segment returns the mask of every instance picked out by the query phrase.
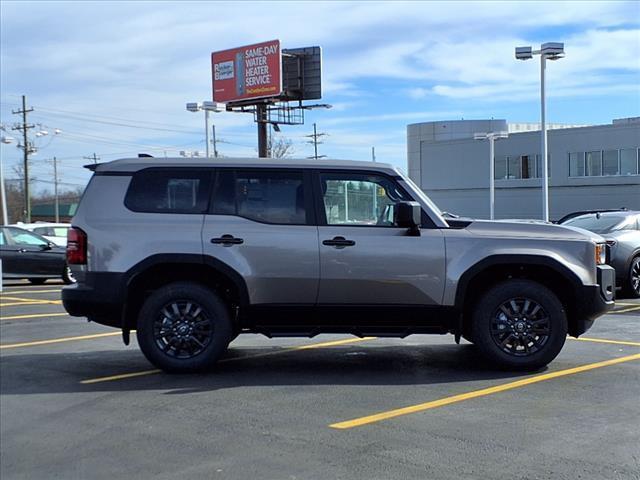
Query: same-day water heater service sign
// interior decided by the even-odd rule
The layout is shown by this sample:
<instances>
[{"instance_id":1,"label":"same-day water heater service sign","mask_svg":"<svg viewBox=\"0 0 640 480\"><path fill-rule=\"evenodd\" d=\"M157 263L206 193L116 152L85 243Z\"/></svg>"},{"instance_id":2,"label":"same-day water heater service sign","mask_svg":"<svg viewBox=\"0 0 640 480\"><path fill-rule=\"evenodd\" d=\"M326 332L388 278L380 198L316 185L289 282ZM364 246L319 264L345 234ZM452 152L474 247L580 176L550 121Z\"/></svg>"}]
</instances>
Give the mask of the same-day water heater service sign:
<instances>
[{"instance_id":1,"label":"same-day water heater service sign","mask_svg":"<svg viewBox=\"0 0 640 480\"><path fill-rule=\"evenodd\" d=\"M223 103L257 98L278 96L282 93L280 40L270 41L242 47L212 53L213 101Z\"/></svg>"}]
</instances>

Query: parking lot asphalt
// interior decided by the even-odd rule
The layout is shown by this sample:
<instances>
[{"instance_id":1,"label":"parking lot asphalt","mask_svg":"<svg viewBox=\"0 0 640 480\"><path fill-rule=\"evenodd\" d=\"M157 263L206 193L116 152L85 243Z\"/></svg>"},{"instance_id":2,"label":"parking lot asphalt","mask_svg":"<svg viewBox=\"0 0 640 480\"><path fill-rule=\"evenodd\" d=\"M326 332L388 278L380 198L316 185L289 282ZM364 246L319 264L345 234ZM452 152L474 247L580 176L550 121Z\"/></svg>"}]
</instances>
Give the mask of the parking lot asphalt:
<instances>
[{"instance_id":1,"label":"parking lot asphalt","mask_svg":"<svg viewBox=\"0 0 640 480\"><path fill-rule=\"evenodd\" d=\"M310 339L269 339L255 335L241 335L231 344L228 354L210 374L172 375L161 373L146 361L133 338L130 346L124 346L119 332L66 315L60 301L60 284L31 285L24 282L7 282L0 297L0 479L198 478L253 479L640 479L640 300L620 299L614 312L602 317L581 340L568 339L559 357L544 370L530 373L496 371L483 362L469 343L455 344L452 336L411 336L404 339L365 338L326 335Z\"/></svg>"}]
</instances>

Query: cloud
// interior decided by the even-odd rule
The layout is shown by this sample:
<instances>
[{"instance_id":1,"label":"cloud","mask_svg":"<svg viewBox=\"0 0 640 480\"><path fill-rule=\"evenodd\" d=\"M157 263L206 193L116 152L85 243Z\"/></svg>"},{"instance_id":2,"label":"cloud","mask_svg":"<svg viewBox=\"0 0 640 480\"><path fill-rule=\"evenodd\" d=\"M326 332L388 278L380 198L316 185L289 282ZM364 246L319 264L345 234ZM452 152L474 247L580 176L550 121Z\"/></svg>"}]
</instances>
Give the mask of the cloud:
<instances>
[{"instance_id":1,"label":"cloud","mask_svg":"<svg viewBox=\"0 0 640 480\"><path fill-rule=\"evenodd\" d=\"M102 2L3 2L0 33L0 84L3 121L13 120L10 111L19 94L26 93L33 105L91 115L122 118L146 127L160 123L177 126L176 133L93 123L35 109L43 123L62 125L69 133L61 155L86 154L88 149L101 147L104 153L135 149L129 145L175 146L189 144L202 147L203 117L184 110L184 102L210 98L210 52L278 37L285 47L321 45L324 57L324 101L337 107L319 114L308 112L308 120L315 118L334 135L325 147L336 156L368 157L367 144L378 143L381 153L404 155L404 126L409 122L477 116L497 110L522 117L537 111L539 61L517 62L513 57L513 47L553 40L565 41L567 57L548 66L549 95L567 99L568 110L578 111L581 100L607 96L631 106L640 104L640 25L640 2L241 2ZM256 137L251 114L222 114L214 117L221 138L233 143L224 144L226 151L249 154ZM291 135L309 127L287 127ZM70 135L76 135L75 149Z\"/></svg>"}]
</instances>

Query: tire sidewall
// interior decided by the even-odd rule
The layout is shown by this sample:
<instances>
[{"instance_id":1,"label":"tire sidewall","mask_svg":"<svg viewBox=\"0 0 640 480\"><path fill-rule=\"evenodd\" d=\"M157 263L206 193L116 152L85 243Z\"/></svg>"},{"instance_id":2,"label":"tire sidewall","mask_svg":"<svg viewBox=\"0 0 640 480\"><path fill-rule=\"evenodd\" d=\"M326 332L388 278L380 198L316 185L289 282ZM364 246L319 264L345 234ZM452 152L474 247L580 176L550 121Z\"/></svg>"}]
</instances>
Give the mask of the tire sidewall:
<instances>
[{"instance_id":1,"label":"tire sidewall","mask_svg":"<svg viewBox=\"0 0 640 480\"><path fill-rule=\"evenodd\" d=\"M75 284L77 281L70 270L70 268L66 263L63 269L62 278L63 281L66 285Z\"/></svg>"},{"instance_id":2,"label":"tire sidewall","mask_svg":"<svg viewBox=\"0 0 640 480\"><path fill-rule=\"evenodd\" d=\"M177 282L160 288L150 295L144 303L138 317L136 335L140 348L148 360L162 370L173 373L192 372L201 371L210 369L225 351L232 337L232 325L227 307L216 293L199 284L190 282ZM209 343L202 352L193 357L186 359L180 359L171 357L162 352L155 342L153 331L153 324L162 307L174 300L191 300L205 310L212 322L213 334Z\"/></svg>"},{"instance_id":3,"label":"tire sidewall","mask_svg":"<svg viewBox=\"0 0 640 480\"><path fill-rule=\"evenodd\" d=\"M502 368L520 370L529 370L541 368L553 360L561 350L565 342L568 329L566 315L562 304L554 293L542 285L530 280L508 280L496 285L487 291L476 305L473 317L473 337L476 345L485 358L494 364ZM546 343L539 351L524 357L511 355L503 351L495 342L491 335L491 327L492 317L499 305L510 299L517 297L529 298L542 306L550 317L550 336Z\"/></svg>"},{"instance_id":4,"label":"tire sidewall","mask_svg":"<svg viewBox=\"0 0 640 480\"><path fill-rule=\"evenodd\" d=\"M640 294L633 288L632 277L633 267L635 262L639 261L640 256L635 256L631 261L629 265L627 279L626 292L630 297L635 298L640 298Z\"/></svg>"}]
</instances>

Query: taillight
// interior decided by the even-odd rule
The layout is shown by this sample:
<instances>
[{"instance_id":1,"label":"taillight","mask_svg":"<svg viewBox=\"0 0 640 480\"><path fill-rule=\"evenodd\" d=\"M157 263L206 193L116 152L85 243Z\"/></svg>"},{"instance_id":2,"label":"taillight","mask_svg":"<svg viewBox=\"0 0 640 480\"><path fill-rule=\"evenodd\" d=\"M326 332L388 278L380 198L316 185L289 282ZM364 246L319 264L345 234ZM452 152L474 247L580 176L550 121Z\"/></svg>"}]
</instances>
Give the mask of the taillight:
<instances>
[{"instance_id":1,"label":"taillight","mask_svg":"<svg viewBox=\"0 0 640 480\"><path fill-rule=\"evenodd\" d=\"M87 264L87 236L84 231L76 227L72 227L68 229L67 238L66 256L68 264Z\"/></svg>"}]
</instances>

